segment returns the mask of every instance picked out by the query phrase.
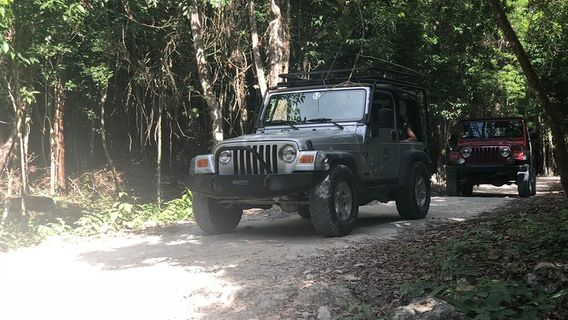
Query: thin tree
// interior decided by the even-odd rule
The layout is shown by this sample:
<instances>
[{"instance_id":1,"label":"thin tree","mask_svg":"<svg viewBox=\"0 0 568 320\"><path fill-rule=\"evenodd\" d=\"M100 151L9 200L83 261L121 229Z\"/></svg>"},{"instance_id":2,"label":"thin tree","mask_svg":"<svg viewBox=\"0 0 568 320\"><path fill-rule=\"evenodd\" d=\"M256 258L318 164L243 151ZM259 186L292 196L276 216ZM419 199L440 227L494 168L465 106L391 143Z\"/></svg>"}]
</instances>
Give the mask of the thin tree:
<instances>
[{"instance_id":1,"label":"thin tree","mask_svg":"<svg viewBox=\"0 0 568 320\"><path fill-rule=\"evenodd\" d=\"M248 8L249 10L249 18L251 29L252 52L258 83L259 88L262 98L266 93L267 89L267 85L265 75L265 71L262 62L260 51L260 43L258 34L258 30L256 20L256 14L254 0L250 0Z\"/></svg>"},{"instance_id":2,"label":"thin tree","mask_svg":"<svg viewBox=\"0 0 568 320\"><path fill-rule=\"evenodd\" d=\"M289 8L289 4L288 0L285 0L281 6L278 5L275 0L270 0L270 10L273 18L270 22L268 27L269 41L268 56L270 69L269 67L268 85L271 87L276 85L279 81L279 74L288 72L290 56L290 34L288 28L288 20L283 16L281 7Z\"/></svg>"},{"instance_id":3,"label":"thin tree","mask_svg":"<svg viewBox=\"0 0 568 320\"><path fill-rule=\"evenodd\" d=\"M566 195L568 195L568 156L564 129L558 112L552 105L549 98L540 82L539 78L532 65L530 60L519 39L516 33L512 27L507 17L500 0L486 0L492 11L494 16L503 32L505 38L510 44L527 79L529 84L551 127L553 141L555 148L555 155L556 161L561 178L561 183Z\"/></svg>"},{"instance_id":4,"label":"thin tree","mask_svg":"<svg viewBox=\"0 0 568 320\"><path fill-rule=\"evenodd\" d=\"M205 49L203 41L203 30L199 13L196 6L192 5L189 9L190 13L190 20L197 67L199 77L202 90L203 97L209 109L211 124L211 131L213 139L213 144L223 140L222 112L221 107L213 91L213 82L205 56Z\"/></svg>"}]
</instances>

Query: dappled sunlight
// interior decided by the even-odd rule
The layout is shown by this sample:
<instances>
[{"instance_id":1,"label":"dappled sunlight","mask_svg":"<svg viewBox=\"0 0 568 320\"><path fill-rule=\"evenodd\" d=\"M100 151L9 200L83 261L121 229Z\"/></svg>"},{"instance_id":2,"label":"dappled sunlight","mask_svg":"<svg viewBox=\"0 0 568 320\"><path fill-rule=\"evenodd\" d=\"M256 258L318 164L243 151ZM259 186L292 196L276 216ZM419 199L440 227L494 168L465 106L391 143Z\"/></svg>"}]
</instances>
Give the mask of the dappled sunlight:
<instances>
[{"instance_id":1,"label":"dappled sunlight","mask_svg":"<svg viewBox=\"0 0 568 320\"><path fill-rule=\"evenodd\" d=\"M410 222L406 221L400 221L391 223L393 225L399 228L402 228L412 226L412 224Z\"/></svg>"},{"instance_id":2,"label":"dappled sunlight","mask_svg":"<svg viewBox=\"0 0 568 320\"><path fill-rule=\"evenodd\" d=\"M232 282L226 271L240 267L238 263L224 264L213 264L209 261L199 260L199 255L182 263L182 255L199 241L195 237L174 243L161 241L160 237L151 236L143 238L128 239L118 246L118 240L111 249L95 247L100 240L63 246L43 245L33 250L25 250L4 254L0 258L0 272L4 275L18 275L3 278L0 293L1 308L0 319L177 319L182 314L184 319L197 319L203 316L202 310L209 307L223 308L230 306L240 286ZM173 247L176 251L167 251Z\"/></svg>"},{"instance_id":3,"label":"dappled sunlight","mask_svg":"<svg viewBox=\"0 0 568 320\"><path fill-rule=\"evenodd\" d=\"M447 202L447 198L445 197L432 197L431 200L431 205L434 204L439 203L443 203Z\"/></svg>"}]
</instances>

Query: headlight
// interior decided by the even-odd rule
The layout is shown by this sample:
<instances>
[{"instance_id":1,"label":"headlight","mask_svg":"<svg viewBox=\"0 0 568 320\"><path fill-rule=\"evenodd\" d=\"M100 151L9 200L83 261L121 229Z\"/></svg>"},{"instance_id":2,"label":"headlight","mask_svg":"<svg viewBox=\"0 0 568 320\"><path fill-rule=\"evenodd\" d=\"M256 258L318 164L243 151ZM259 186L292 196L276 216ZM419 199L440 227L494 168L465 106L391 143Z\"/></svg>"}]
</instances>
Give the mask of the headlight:
<instances>
[{"instance_id":1,"label":"headlight","mask_svg":"<svg viewBox=\"0 0 568 320\"><path fill-rule=\"evenodd\" d=\"M505 158L509 156L511 154L511 150L510 147L506 146L505 147L501 147L499 153L500 151L500 155Z\"/></svg>"},{"instance_id":2,"label":"headlight","mask_svg":"<svg viewBox=\"0 0 568 320\"><path fill-rule=\"evenodd\" d=\"M226 165L227 164L230 162L232 155L233 154L229 151L225 150L226 151L222 151L219 155L219 160L220 164Z\"/></svg>"},{"instance_id":3,"label":"headlight","mask_svg":"<svg viewBox=\"0 0 568 320\"><path fill-rule=\"evenodd\" d=\"M460 154L464 159L470 157L472 152L472 149L469 147L464 147L460 150Z\"/></svg>"},{"instance_id":4,"label":"headlight","mask_svg":"<svg viewBox=\"0 0 568 320\"><path fill-rule=\"evenodd\" d=\"M279 152L279 156L281 160L288 163L292 163L296 158L297 154L296 148L294 146L290 145L286 145L281 148Z\"/></svg>"}]
</instances>

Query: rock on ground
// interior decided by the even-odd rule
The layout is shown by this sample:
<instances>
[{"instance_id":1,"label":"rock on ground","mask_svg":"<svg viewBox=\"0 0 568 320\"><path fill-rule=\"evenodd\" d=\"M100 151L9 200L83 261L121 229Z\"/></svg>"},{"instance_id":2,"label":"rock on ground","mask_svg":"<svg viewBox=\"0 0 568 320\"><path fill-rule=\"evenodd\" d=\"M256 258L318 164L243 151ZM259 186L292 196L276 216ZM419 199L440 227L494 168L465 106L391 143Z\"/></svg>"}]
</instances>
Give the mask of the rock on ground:
<instances>
[{"instance_id":1,"label":"rock on ground","mask_svg":"<svg viewBox=\"0 0 568 320\"><path fill-rule=\"evenodd\" d=\"M527 283L528 283L534 287L546 289L555 292L559 290L568 286L568 264L555 263L545 262L541 262L536 265L533 271L526 276Z\"/></svg>"},{"instance_id":2,"label":"rock on ground","mask_svg":"<svg viewBox=\"0 0 568 320\"><path fill-rule=\"evenodd\" d=\"M390 314L388 318L394 320L457 320L466 319L464 315L458 312L453 306L442 300L431 297L425 297L413 300L410 304L397 308Z\"/></svg>"}]
</instances>

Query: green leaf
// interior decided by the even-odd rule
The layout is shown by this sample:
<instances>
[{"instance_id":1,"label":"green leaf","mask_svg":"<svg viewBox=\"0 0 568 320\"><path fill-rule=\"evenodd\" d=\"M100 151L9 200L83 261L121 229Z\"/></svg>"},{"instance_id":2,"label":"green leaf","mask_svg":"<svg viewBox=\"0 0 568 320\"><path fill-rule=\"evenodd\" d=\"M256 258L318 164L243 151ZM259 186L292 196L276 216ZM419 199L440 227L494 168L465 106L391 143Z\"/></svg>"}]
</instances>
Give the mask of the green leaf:
<instances>
[{"instance_id":1,"label":"green leaf","mask_svg":"<svg viewBox=\"0 0 568 320\"><path fill-rule=\"evenodd\" d=\"M9 52L9 44L6 42L2 42L1 47L0 45L0 50L5 54Z\"/></svg>"}]
</instances>

